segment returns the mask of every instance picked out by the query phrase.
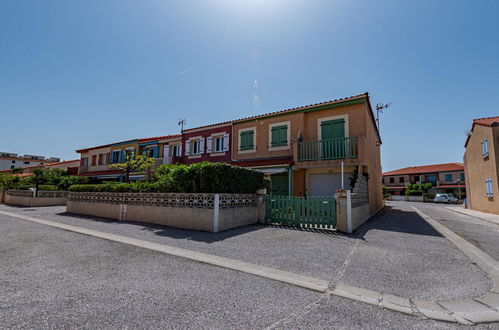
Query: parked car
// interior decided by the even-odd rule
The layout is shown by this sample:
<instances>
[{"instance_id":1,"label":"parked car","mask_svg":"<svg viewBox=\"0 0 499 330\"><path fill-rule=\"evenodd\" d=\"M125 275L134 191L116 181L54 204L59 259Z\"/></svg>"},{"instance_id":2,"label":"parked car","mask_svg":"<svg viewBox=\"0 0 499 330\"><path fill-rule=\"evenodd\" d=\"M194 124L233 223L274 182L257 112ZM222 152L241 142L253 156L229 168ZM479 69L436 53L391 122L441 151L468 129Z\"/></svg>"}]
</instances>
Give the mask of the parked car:
<instances>
[{"instance_id":1,"label":"parked car","mask_svg":"<svg viewBox=\"0 0 499 330\"><path fill-rule=\"evenodd\" d=\"M436 194L434 200L434 202L439 203L457 203L458 201L458 199L452 195L450 194Z\"/></svg>"}]
</instances>

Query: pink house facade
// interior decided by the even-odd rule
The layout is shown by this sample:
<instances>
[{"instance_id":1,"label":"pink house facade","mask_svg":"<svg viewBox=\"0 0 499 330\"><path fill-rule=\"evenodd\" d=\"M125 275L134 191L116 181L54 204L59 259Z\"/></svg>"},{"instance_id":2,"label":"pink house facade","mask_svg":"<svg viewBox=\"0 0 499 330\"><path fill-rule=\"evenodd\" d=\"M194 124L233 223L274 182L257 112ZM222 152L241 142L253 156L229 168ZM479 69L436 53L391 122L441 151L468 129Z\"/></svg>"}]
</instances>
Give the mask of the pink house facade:
<instances>
[{"instance_id":1,"label":"pink house facade","mask_svg":"<svg viewBox=\"0 0 499 330\"><path fill-rule=\"evenodd\" d=\"M184 147L184 151L181 157L177 157L179 163L190 164L206 161L213 162L231 162L231 153L232 127L230 122L228 123L224 123L184 130L182 133L182 144Z\"/></svg>"}]
</instances>

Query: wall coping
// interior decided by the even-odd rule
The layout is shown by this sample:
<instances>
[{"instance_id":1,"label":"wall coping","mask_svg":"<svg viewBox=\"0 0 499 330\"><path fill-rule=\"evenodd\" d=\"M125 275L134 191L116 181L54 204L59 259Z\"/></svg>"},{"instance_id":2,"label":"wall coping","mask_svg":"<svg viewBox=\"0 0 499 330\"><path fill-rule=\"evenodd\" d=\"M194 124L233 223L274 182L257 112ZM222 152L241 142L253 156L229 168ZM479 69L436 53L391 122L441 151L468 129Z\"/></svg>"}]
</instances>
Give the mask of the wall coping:
<instances>
[{"instance_id":1,"label":"wall coping","mask_svg":"<svg viewBox=\"0 0 499 330\"><path fill-rule=\"evenodd\" d=\"M102 203L113 204L136 205L163 207L173 207L196 208L215 209L215 197L219 195L219 208L257 207L257 194L226 194L204 193L125 193L103 192L69 192L68 200L72 202Z\"/></svg>"}]
</instances>

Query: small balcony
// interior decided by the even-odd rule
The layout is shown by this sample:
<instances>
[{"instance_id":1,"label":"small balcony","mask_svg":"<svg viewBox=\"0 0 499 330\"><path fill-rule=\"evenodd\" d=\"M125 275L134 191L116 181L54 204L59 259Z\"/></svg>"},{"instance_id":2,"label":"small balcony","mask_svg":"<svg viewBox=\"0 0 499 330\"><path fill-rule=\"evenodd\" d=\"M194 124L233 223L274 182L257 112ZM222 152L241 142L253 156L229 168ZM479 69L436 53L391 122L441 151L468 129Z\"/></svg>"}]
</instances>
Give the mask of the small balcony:
<instances>
[{"instance_id":1,"label":"small balcony","mask_svg":"<svg viewBox=\"0 0 499 330\"><path fill-rule=\"evenodd\" d=\"M357 137L345 137L347 138L329 139L314 141L306 141L298 143L298 161L334 160L337 159L358 158L358 141Z\"/></svg>"}]
</instances>

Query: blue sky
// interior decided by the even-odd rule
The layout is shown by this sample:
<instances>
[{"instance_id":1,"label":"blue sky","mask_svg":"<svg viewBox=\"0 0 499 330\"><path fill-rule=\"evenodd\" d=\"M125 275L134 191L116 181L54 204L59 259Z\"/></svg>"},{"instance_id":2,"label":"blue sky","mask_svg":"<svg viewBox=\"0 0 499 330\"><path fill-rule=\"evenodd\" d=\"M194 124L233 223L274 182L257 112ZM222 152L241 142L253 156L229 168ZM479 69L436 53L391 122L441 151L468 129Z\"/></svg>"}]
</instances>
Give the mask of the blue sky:
<instances>
[{"instance_id":1,"label":"blue sky","mask_svg":"<svg viewBox=\"0 0 499 330\"><path fill-rule=\"evenodd\" d=\"M499 115L497 100L499 93L499 1L486 0L470 1L446 0L411 1L293 0L237 0L171 1L161 0L0 1L0 150L75 159L74 149L139 137L162 135L178 132L177 122L179 117L187 118L187 128L368 92L373 106L379 102L393 104L381 117L383 171L413 165L462 161L466 131L470 128L472 118Z\"/></svg>"}]
</instances>

